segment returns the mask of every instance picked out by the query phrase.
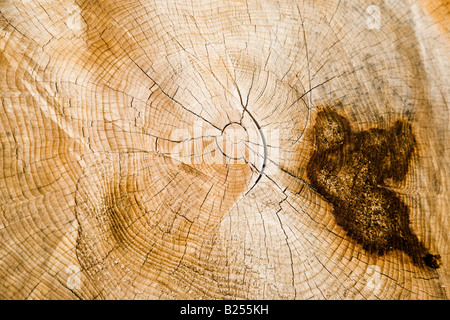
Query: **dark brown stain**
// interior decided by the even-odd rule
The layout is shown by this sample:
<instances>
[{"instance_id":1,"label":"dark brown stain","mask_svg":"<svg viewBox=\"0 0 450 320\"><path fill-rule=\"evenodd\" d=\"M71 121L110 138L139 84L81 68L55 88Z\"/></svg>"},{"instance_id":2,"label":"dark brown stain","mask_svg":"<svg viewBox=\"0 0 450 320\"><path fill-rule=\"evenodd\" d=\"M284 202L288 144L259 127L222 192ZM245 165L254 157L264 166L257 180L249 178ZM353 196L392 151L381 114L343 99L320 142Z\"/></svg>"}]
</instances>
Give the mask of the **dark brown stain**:
<instances>
[{"instance_id":1,"label":"dark brown stain","mask_svg":"<svg viewBox=\"0 0 450 320\"><path fill-rule=\"evenodd\" d=\"M401 250L410 256L415 265L426 265L432 268L438 268L440 264L440 256L431 254L419 240L410 227L409 208L394 192L385 187L387 181L400 182L404 180L417 145L416 138L408 121L398 120L388 129L373 128L358 132L353 132L348 120L333 110L324 109L318 112L313 129L315 149L307 167L308 178L312 186L328 201L334 205L333 213L336 221L347 233L350 237L360 244L366 251L380 255L395 249Z\"/></svg>"}]
</instances>

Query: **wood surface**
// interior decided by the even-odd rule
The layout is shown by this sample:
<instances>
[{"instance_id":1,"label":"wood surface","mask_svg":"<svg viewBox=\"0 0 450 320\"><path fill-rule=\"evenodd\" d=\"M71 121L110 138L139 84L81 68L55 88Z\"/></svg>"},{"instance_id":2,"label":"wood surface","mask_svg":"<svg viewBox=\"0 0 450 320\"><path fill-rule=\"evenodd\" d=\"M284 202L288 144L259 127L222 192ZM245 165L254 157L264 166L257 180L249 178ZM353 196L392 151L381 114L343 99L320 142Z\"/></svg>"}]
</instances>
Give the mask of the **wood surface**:
<instances>
[{"instance_id":1,"label":"wood surface","mask_svg":"<svg viewBox=\"0 0 450 320\"><path fill-rule=\"evenodd\" d=\"M179 0L71 1L0 0L0 299L448 299L450 281L449 222L449 163L450 5L448 1L359 1L257 0L239 1ZM388 234L407 240L388 244L378 251L366 242L383 243L371 219L378 214L377 223L387 225ZM386 165L371 182L362 182L362 169L372 173L374 166ZM328 119L322 135L320 112L329 112L337 122ZM344 150L320 155L321 147L330 150L329 142ZM391 141L390 149L374 147L376 141ZM394 135L378 140L372 137L395 131ZM437 259L434 263L421 259L428 253ZM365 223L352 228L351 224L359 219ZM393 202L381 202L387 194Z\"/></svg>"}]
</instances>

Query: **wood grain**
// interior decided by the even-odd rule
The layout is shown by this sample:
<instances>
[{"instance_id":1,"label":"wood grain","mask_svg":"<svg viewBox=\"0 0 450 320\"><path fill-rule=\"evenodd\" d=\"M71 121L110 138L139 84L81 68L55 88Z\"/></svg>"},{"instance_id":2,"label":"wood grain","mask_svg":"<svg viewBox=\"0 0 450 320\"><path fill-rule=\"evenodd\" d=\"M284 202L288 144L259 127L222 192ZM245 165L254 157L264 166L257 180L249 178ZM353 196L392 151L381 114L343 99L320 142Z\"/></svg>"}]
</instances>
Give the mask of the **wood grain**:
<instances>
[{"instance_id":1,"label":"wood grain","mask_svg":"<svg viewBox=\"0 0 450 320\"><path fill-rule=\"evenodd\" d=\"M0 0L0 299L447 299L450 282L449 222L449 120L450 46L447 1L311 1L307 0L249 1L146 1ZM442 257L440 269L427 268L414 263L408 253L394 249L381 256L366 250L335 221L332 204L311 184L306 169L316 147L312 125L323 105L347 118L354 132L391 128L399 119L412 126L417 146L402 180L382 181L408 208L411 230L429 251Z\"/></svg>"}]
</instances>

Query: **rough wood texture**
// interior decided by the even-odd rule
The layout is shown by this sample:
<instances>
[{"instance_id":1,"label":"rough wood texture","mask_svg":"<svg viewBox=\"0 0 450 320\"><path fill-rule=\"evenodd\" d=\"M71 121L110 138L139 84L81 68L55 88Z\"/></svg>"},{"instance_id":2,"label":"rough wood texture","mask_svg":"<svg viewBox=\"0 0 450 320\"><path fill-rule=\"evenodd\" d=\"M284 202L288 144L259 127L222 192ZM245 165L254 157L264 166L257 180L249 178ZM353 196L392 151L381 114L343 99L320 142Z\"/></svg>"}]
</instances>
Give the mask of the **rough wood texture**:
<instances>
[{"instance_id":1,"label":"rough wood texture","mask_svg":"<svg viewBox=\"0 0 450 320\"><path fill-rule=\"evenodd\" d=\"M449 223L449 63L450 59L449 8L448 1L303 1L299 0L233 1L180 0L172 1L66 1L0 1L0 298L7 299L149 299L448 299L450 280ZM317 134L320 110L327 110L346 118L357 140L347 141L339 126L327 126L321 139ZM380 251L357 237L365 237L377 245L385 233L394 234ZM316 157L321 147L331 143L343 149L323 157ZM308 174L308 162L317 158L318 170ZM375 138L397 127L402 126L389 138ZM383 168L373 174L374 160ZM369 146L358 156L359 144ZM385 148L387 140L397 145Z\"/></svg>"}]
</instances>

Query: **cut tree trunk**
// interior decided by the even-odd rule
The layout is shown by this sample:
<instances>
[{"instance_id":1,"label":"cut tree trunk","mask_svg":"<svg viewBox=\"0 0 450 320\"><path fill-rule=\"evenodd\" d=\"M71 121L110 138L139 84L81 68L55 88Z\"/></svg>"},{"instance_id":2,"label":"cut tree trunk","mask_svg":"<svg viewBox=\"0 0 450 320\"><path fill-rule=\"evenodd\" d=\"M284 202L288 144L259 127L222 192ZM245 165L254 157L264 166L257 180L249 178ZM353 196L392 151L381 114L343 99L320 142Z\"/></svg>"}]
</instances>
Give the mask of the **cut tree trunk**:
<instances>
[{"instance_id":1,"label":"cut tree trunk","mask_svg":"<svg viewBox=\"0 0 450 320\"><path fill-rule=\"evenodd\" d=\"M16 1L0 0L0 299L447 299L450 282L449 222L449 134L450 68L449 2L445 1L311 1L289 0L208 1L204 0L124 1Z\"/></svg>"}]
</instances>

